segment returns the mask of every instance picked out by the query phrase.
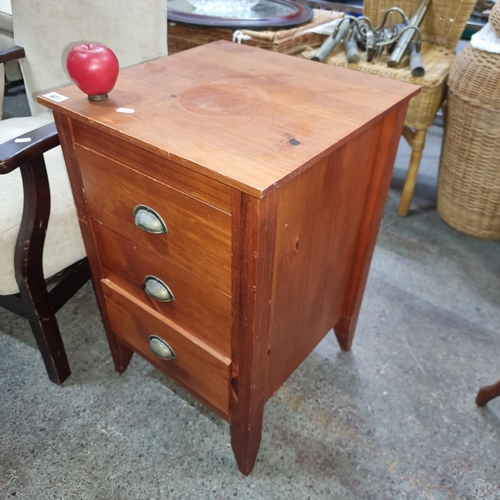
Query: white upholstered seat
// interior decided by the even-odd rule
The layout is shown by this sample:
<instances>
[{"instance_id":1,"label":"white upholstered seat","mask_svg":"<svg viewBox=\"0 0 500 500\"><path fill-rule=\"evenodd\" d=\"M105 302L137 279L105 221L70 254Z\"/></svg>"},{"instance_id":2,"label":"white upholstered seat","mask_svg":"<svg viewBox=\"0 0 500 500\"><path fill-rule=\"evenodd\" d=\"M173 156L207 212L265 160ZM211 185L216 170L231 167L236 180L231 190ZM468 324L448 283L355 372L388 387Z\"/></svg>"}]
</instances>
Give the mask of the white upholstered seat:
<instances>
[{"instance_id":1,"label":"white upholstered seat","mask_svg":"<svg viewBox=\"0 0 500 500\"><path fill-rule=\"evenodd\" d=\"M86 256L85 251L79 227L74 202L60 146L44 154L49 180L51 195L51 212L44 249L43 258L44 274L46 278L50 277ZM0 295L9 295L17 293L19 289L15 279L13 262L15 245L21 221L23 206L23 188L20 170L17 169L11 173L0 177L0 200L1 205L0 220ZM45 113L36 117L18 118L13 118L0 122L0 143L52 122L51 114Z\"/></svg>"},{"instance_id":2,"label":"white upholstered seat","mask_svg":"<svg viewBox=\"0 0 500 500\"><path fill-rule=\"evenodd\" d=\"M166 0L105 0L87 0L83 2L76 0L12 0L13 28L16 45L24 47L26 55L21 62L32 117L0 120L0 143L35 129L52 121L52 113L35 102L36 95L70 83L63 66L62 55L72 43L84 41L97 41L108 45L117 54L121 67L125 67L166 55L167 51L166 26ZM49 177L51 196L51 212L43 256L44 275L46 279L86 256L81 237L73 199L60 147L44 154ZM0 295L16 294L19 290L14 275L14 250L23 210L23 190L20 172L16 171L0 177Z\"/></svg>"}]
</instances>

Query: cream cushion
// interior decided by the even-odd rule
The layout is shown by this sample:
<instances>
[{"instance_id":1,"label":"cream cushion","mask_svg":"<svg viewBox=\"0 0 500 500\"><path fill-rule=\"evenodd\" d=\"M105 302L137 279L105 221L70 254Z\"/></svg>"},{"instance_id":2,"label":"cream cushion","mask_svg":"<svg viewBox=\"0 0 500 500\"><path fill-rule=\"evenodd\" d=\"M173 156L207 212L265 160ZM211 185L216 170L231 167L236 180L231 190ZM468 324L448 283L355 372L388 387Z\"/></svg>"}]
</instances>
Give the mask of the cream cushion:
<instances>
[{"instance_id":1,"label":"cream cushion","mask_svg":"<svg viewBox=\"0 0 500 500\"><path fill-rule=\"evenodd\" d=\"M114 50L122 68L167 55L167 35L166 0L84 0L47 1L43 0L12 0L12 14L15 43L25 48L26 57L20 60L28 98L33 118L13 118L0 122L0 143L48 123L52 120L52 115L35 101L36 95L70 83L65 71L64 55L74 43L84 41L96 41L106 44ZM85 253L80 232L71 191L60 147L45 154L52 201L51 211L43 255L44 276L48 278L84 257ZM23 192L20 172L16 171L11 174L0 176L0 295L9 295L17 292L18 288L14 277L13 256L23 210ZM0 8L10 1L0 0Z\"/></svg>"},{"instance_id":2,"label":"cream cushion","mask_svg":"<svg viewBox=\"0 0 500 500\"><path fill-rule=\"evenodd\" d=\"M13 37L13 30L12 9L10 0L0 0L0 34L8 36L11 38Z\"/></svg>"},{"instance_id":3,"label":"cream cushion","mask_svg":"<svg viewBox=\"0 0 500 500\"><path fill-rule=\"evenodd\" d=\"M12 8L10 0L0 0L0 48L4 49L14 46L13 33ZM5 64L5 78L10 82L20 80L22 77L18 61L10 61Z\"/></svg>"},{"instance_id":4,"label":"cream cushion","mask_svg":"<svg viewBox=\"0 0 500 500\"><path fill-rule=\"evenodd\" d=\"M74 202L61 148L58 147L44 154L49 180L51 196L51 209L43 255L43 266L45 278L49 278L82 258L86 255L80 231ZM15 247L21 221L23 208L23 187L20 170L16 169L12 173L0 176L0 198L1 202L0 221L0 295L8 295L18 293L19 289L15 279L13 262ZM36 117L13 118L0 122L0 144L51 122L52 118L50 113L45 113Z\"/></svg>"}]
</instances>

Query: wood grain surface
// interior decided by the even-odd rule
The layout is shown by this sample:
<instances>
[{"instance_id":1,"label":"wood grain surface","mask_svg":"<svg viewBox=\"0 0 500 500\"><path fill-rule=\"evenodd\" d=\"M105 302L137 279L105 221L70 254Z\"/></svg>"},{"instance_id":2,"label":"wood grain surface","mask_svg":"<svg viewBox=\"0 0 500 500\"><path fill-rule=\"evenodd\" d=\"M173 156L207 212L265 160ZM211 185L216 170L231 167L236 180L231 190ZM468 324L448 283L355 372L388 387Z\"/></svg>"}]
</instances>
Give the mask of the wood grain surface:
<instances>
[{"instance_id":1,"label":"wood grain surface","mask_svg":"<svg viewBox=\"0 0 500 500\"><path fill-rule=\"evenodd\" d=\"M116 332L123 341L165 373L204 398L222 411L227 414L229 406L229 373L230 359L222 355L205 344L198 338L179 328L156 311L143 303L110 280L104 279L102 283L107 309L112 330ZM154 334L168 343L175 353L177 359L167 361L160 359L150 351L148 337Z\"/></svg>"},{"instance_id":2,"label":"wood grain surface","mask_svg":"<svg viewBox=\"0 0 500 500\"><path fill-rule=\"evenodd\" d=\"M45 96L38 97L39 102L69 116L187 167L258 198L275 189L354 137L419 90L417 86L341 68L334 67L229 42L220 41L123 70L108 100L97 103L91 102L74 86L57 90L68 100L56 104ZM116 112L120 108L134 109L133 113Z\"/></svg>"},{"instance_id":3,"label":"wood grain surface","mask_svg":"<svg viewBox=\"0 0 500 500\"><path fill-rule=\"evenodd\" d=\"M240 472L248 475L253 469L260 444L268 373L270 349L269 343L273 278L272 268L275 243L278 194L277 190L261 201L247 195L241 196L240 217L239 265L235 269L235 279L240 285L239 301L236 306L238 321L234 323L232 342L231 405L231 443Z\"/></svg>"},{"instance_id":4,"label":"wood grain surface","mask_svg":"<svg viewBox=\"0 0 500 500\"><path fill-rule=\"evenodd\" d=\"M72 121L65 116L55 112L54 118L58 133L77 211L79 223L90 267L95 290L114 364L116 371L120 373L126 370L133 355L134 351L124 344L111 329L105 305L105 301L100 282L103 276L103 272L93 231L80 170L75 151Z\"/></svg>"},{"instance_id":5,"label":"wood grain surface","mask_svg":"<svg viewBox=\"0 0 500 500\"><path fill-rule=\"evenodd\" d=\"M131 288L135 288L148 306L174 321L183 328L192 332L224 354L230 356L231 322L231 299L228 295L167 262L98 223L92 222L103 270L103 276L120 282L121 286L130 292ZM175 298L175 302L160 302L148 296L144 291L144 278L149 275L155 276L164 282L171 290Z\"/></svg>"},{"instance_id":6,"label":"wood grain surface","mask_svg":"<svg viewBox=\"0 0 500 500\"><path fill-rule=\"evenodd\" d=\"M371 173L369 187L364 198L358 198L363 208L358 212L361 221L359 235L351 250L355 256L349 275L349 279L343 294L343 301L341 318L334 326L334 330L341 348L346 351L350 350L360 310L373 253L381 221L399 143L399 135L402 129L407 110L408 102L404 102L399 108L394 110L383 119L379 139L371 146L377 145L370 155ZM352 158L356 157L356 151L352 149ZM355 194L355 187L351 190Z\"/></svg>"},{"instance_id":7,"label":"wood grain surface","mask_svg":"<svg viewBox=\"0 0 500 500\"><path fill-rule=\"evenodd\" d=\"M212 205L226 212L231 213L232 188L177 164L167 159L112 135L80 122L73 122L75 144L85 147L140 172L180 191Z\"/></svg>"},{"instance_id":8,"label":"wood grain surface","mask_svg":"<svg viewBox=\"0 0 500 500\"><path fill-rule=\"evenodd\" d=\"M89 207L90 216L109 228L167 261L229 295L231 291L231 217L226 213L164 184L155 179L142 174L77 145L76 150ZM133 211L138 204L146 205L155 210L162 218L168 228L168 234L151 234L135 226Z\"/></svg>"},{"instance_id":9,"label":"wood grain surface","mask_svg":"<svg viewBox=\"0 0 500 500\"><path fill-rule=\"evenodd\" d=\"M109 100L93 104L73 86L59 91L69 99L57 104L42 96L39 101L71 118L57 118L58 130L63 127L65 157L70 161L71 178L96 283L103 279L108 305L102 302L102 285L96 287L117 368L127 365L121 347L134 349L230 422L232 447L240 470L247 475L254 466L260 444L265 403L333 326L342 350L350 349L408 101L420 89L416 86L235 44L218 42L123 70ZM159 361L148 353L147 335L160 331L175 343L179 334L204 350L182 365ZM134 203L152 204L173 229L164 242L138 233L129 218ZM161 304L144 293L144 276L155 275L171 288L176 302ZM195 351L181 343L178 348L188 353ZM133 113L120 113L117 108L132 108Z\"/></svg>"}]
</instances>

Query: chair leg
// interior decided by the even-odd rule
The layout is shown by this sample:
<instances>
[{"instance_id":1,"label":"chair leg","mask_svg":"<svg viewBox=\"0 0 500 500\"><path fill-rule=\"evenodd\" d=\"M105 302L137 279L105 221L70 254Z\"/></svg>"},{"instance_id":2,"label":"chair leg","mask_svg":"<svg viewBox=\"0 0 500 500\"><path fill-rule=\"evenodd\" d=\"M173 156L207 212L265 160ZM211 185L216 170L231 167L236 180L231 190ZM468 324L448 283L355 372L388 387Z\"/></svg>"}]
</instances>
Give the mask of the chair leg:
<instances>
[{"instance_id":1,"label":"chair leg","mask_svg":"<svg viewBox=\"0 0 500 500\"><path fill-rule=\"evenodd\" d=\"M17 240L14 258L14 264L16 279L24 305L25 310L44 361L50 380L60 385L70 374L69 365L43 274L43 253L45 238L50 212L50 193L48 179L43 156L42 155L24 164L20 168L23 181L24 199L24 206L21 224Z\"/></svg>"},{"instance_id":2,"label":"chair leg","mask_svg":"<svg viewBox=\"0 0 500 500\"><path fill-rule=\"evenodd\" d=\"M488 402L497 397L500 396L500 381L495 384L489 386L485 386L480 388L476 397L476 404L481 407L485 406Z\"/></svg>"},{"instance_id":3,"label":"chair leg","mask_svg":"<svg viewBox=\"0 0 500 500\"><path fill-rule=\"evenodd\" d=\"M29 283L21 293L25 306L25 310L29 320L32 331L34 335L45 365L50 380L57 384L61 384L68 378L71 373L63 342L54 312L53 311L47 290L43 290L41 286L34 290L30 290Z\"/></svg>"},{"instance_id":4,"label":"chair leg","mask_svg":"<svg viewBox=\"0 0 500 500\"><path fill-rule=\"evenodd\" d=\"M427 129L413 131L412 133L406 126L403 134L412 149L412 153L408 170L397 214L405 218L408 214L414 191L423 149L425 144L425 140Z\"/></svg>"}]
</instances>

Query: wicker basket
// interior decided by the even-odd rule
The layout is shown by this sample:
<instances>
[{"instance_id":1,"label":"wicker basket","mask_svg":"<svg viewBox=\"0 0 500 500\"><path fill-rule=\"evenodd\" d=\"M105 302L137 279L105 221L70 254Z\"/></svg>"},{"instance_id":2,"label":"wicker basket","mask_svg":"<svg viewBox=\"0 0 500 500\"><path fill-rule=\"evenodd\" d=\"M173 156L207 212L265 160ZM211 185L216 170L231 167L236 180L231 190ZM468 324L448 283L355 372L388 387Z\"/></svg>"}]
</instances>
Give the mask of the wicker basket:
<instances>
[{"instance_id":1,"label":"wicker basket","mask_svg":"<svg viewBox=\"0 0 500 500\"><path fill-rule=\"evenodd\" d=\"M500 37L500 4L498 1L493 7L491 13L489 17L489 22L492 29L495 33L496 35Z\"/></svg>"},{"instance_id":2,"label":"wicker basket","mask_svg":"<svg viewBox=\"0 0 500 500\"><path fill-rule=\"evenodd\" d=\"M250 30L240 30L243 35L241 43L277 52L289 54L295 54L302 51L306 47L318 47L324 40L325 36L305 31L338 18L343 17L343 13L334 11L313 9L313 18L306 24L295 28L260 31ZM176 23L170 23L168 30L168 46L169 54L172 54L221 39L232 41L234 29L223 29L207 28Z\"/></svg>"},{"instance_id":3,"label":"wicker basket","mask_svg":"<svg viewBox=\"0 0 500 500\"><path fill-rule=\"evenodd\" d=\"M442 101L448 73L454 59L455 49L457 43L469 18L476 0L455 0L451 2L447 0L433 0L430 4L421 26L423 38L427 43L423 43L423 56L426 66L426 74L424 78L413 78L408 67L408 60L407 55L398 68L388 68L386 53L370 64L366 60L366 55L362 55L361 63L348 65L342 43L327 59L326 63L335 66L341 66L386 77L418 84L422 86L422 92L411 99L404 125L420 130L429 128L432 124ZM396 4L411 16L419 3L419 0L364 0L364 14L369 17L374 25L380 24L387 9ZM391 14L388 21L392 25L401 21L400 15ZM311 58L315 51L305 50L300 56L306 58Z\"/></svg>"},{"instance_id":4,"label":"wicker basket","mask_svg":"<svg viewBox=\"0 0 500 500\"><path fill-rule=\"evenodd\" d=\"M372 62L367 62L365 52L360 53L361 59L359 63L353 64L347 63L344 47L342 43L327 57L325 62L330 65L339 66L398 80L416 84L422 86L422 90L418 95L411 99L404 125L418 129L428 128L432 125L435 116L441 104L449 70L455 57L451 50L424 42L422 46L422 52L426 67L426 73L424 77L413 77L408 64L408 58L407 54L398 68L387 67L387 60L389 56L385 53ZM314 54L316 50L305 50L299 56L310 60Z\"/></svg>"},{"instance_id":5,"label":"wicker basket","mask_svg":"<svg viewBox=\"0 0 500 500\"><path fill-rule=\"evenodd\" d=\"M500 240L500 55L474 49L469 45L456 59L450 72L449 81L449 110L440 167L438 186L438 211L443 220L456 229L471 236L492 240Z\"/></svg>"}]
</instances>

